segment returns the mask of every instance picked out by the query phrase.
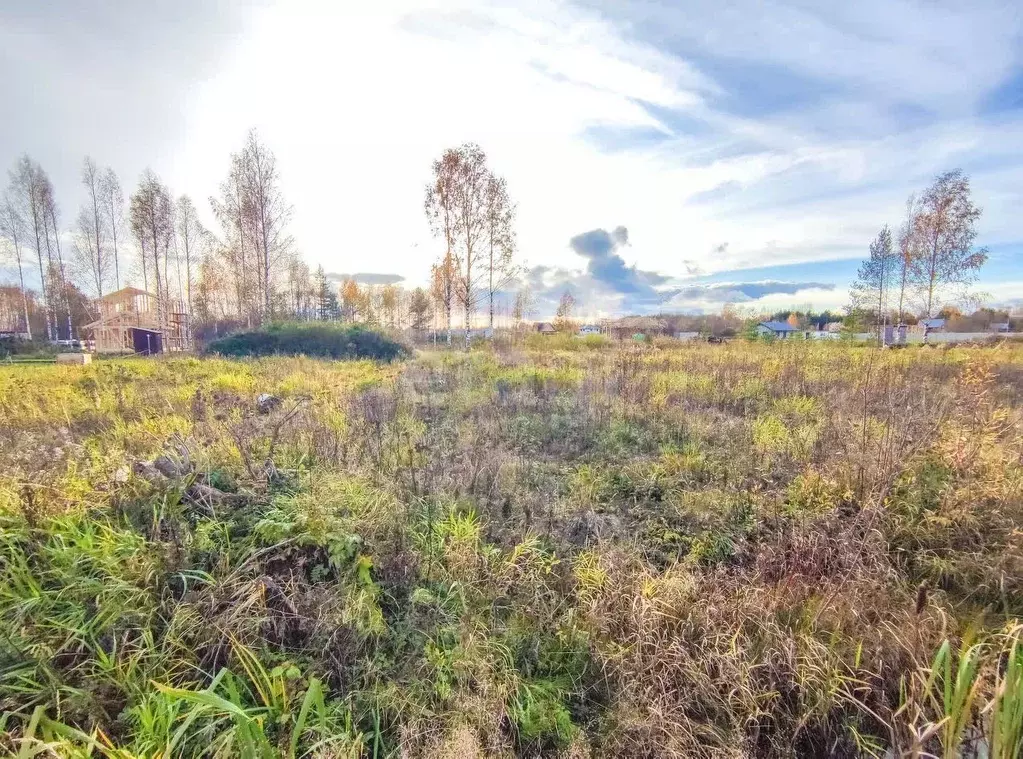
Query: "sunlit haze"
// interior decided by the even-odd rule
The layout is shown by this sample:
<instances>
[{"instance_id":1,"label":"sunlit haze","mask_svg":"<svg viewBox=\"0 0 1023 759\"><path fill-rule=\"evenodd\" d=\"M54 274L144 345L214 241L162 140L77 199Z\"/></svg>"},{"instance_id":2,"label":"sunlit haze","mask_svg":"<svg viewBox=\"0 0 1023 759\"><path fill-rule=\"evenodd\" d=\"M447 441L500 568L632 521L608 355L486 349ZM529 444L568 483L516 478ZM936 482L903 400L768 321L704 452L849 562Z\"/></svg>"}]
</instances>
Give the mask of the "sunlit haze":
<instances>
[{"instance_id":1,"label":"sunlit haze","mask_svg":"<svg viewBox=\"0 0 1023 759\"><path fill-rule=\"evenodd\" d=\"M440 250L422 210L431 163L446 148L471 140L482 146L518 204L518 249L538 290L576 287L590 311L710 310L727 302L775 308L788 305L841 306L870 241L883 224L899 225L909 193L921 191L938 172L961 167L970 177L976 201L984 209L977 242L991 251L979 285L992 302L1011 304L1023 296L1019 259L1023 249L1023 25L1019 3L864 2L851 4L792 2L601 3L317 2L305 0L248 5L187 0L159 10L144 4L12 2L0 9L0 104L0 167L28 152L52 175L64 216L73 218L84 196L78 175L84 154L116 169L128 191L150 165L175 193L190 193L204 215L248 129L254 127L276 154L286 196L296 209L291 230L306 261L332 271L399 275L409 284L423 284ZM608 253L634 269L629 283L601 277L575 237L625 227Z\"/></svg>"}]
</instances>

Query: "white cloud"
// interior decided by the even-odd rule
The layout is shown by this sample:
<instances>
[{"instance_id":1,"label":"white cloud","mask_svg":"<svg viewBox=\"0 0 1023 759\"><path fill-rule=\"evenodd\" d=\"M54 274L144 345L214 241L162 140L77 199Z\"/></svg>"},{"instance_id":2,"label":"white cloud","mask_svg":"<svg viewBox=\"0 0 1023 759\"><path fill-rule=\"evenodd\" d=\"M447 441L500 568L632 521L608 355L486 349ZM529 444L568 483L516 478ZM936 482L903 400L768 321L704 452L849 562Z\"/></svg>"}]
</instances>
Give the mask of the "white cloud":
<instances>
[{"instance_id":1,"label":"white cloud","mask_svg":"<svg viewBox=\"0 0 1023 759\"><path fill-rule=\"evenodd\" d=\"M898 224L906 196L939 171L961 165L972 174L977 198L985 208L980 243L1017 246L1023 238L1020 218L1023 118L1018 110L995 116L980 112L987 93L1019 66L1020 19L1007 4L936 5L902 0L835 6L797 0L610 4L593 8L555 0L491 3L402 0L360 6L323 0L282 0L251 11L243 25L218 25L217 56L206 51L184 70L187 86L166 92L180 119L136 121L131 97L104 115L104 134L117 136L134 158L144 154L177 192L187 191L200 202L215 191L248 127L256 126L277 155L287 194L295 206L294 235L309 261L335 271L393 272L420 283L437 252L421 210L431 162L444 148L469 140L480 142L518 200L520 253L531 263L572 270L583 267L567 241L584 231L623 223L630 231L627 264L669 275L859 257L882 223ZM114 61L116 47L107 46L105 68L91 77L110 89L135 66L138 54ZM90 121L90 103L67 101L49 140ZM75 70L66 63L42 71L43 81L62 80L61 94L73 90ZM178 23L181 39L203 36L204 24ZM8 54L31 62L24 43ZM143 165L121 171L127 186ZM772 92L776 79L793 87L790 103L784 87ZM752 91L742 81L750 72L759 73ZM81 157L65 157L73 177ZM64 203L70 219L80 199ZM151 80L170 89L167 73Z\"/></svg>"},{"instance_id":2,"label":"white cloud","mask_svg":"<svg viewBox=\"0 0 1023 759\"><path fill-rule=\"evenodd\" d=\"M184 181L212 186L226 167L226 155L249 125L256 124L277 152L296 210L296 233L308 256L335 269L380 268L380 262L415 281L423 279L434 250L420 208L430 163L445 147L469 139L482 144L518 199L521 252L531 262L578 266L566 243L575 234L619 219L631 229L633 261L642 267L677 274L685 257L708 270L810 260L821 255L855 257L881 223L898 221L905 195L933 173L962 158L990 152L1005 143L998 131L968 120L859 140L859 123L884 117L884 105L828 100L771 119L740 118L715 109L711 102L722 86L685 59L623 34L625 29L592 12L555 2L531 3L528 7L403 3L370 10L304 0L268 8L227 65L201 89L189 108L191 128L177 176ZM754 42L750 24L767 10L745 18L733 37L705 35L700 44L748 58L765 56L805 71L820 63L819 74L889 92L941 73L946 81L919 96L929 100L957 86L949 70L955 51L917 30L903 46L893 34L873 43L795 8L771 7L767 29ZM646 127L665 133L667 141L609 154L581 136L592 124L617 129ZM642 108L638 99L692 118L707 128L693 136ZM691 203L693 197L728 183L740 188L739 202ZM986 65L981 80L992 82L1004 68L1003 55L987 52L967 70ZM850 119L849 139L834 138L829 120ZM761 188L790 197L782 204L756 197ZM959 18L942 12L932 28L940 32ZM779 37L795 29L806 44L782 44ZM731 242L726 256L709 255L720 240ZM1004 189L999 208L1017 195ZM854 26L865 22L860 16L843 20ZM882 66L889 66L889 79L878 78Z\"/></svg>"}]
</instances>

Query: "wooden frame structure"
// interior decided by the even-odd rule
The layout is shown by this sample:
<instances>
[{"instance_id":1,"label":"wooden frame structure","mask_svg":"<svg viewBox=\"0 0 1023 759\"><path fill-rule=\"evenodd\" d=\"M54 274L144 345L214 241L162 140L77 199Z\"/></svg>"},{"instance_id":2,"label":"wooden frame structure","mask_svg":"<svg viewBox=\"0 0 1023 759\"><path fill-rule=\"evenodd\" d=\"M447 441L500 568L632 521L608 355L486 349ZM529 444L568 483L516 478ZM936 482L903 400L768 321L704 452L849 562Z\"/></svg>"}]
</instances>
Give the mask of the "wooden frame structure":
<instances>
[{"instance_id":1,"label":"wooden frame structure","mask_svg":"<svg viewBox=\"0 0 1023 759\"><path fill-rule=\"evenodd\" d=\"M147 291L132 287L126 287L97 299L96 304L99 311L99 319L82 327L92 333L97 353L141 353L148 356L150 353L187 350L189 346L188 317L180 303L172 303L169 312L164 312L162 320L158 307L157 297Z\"/></svg>"}]
</instances>

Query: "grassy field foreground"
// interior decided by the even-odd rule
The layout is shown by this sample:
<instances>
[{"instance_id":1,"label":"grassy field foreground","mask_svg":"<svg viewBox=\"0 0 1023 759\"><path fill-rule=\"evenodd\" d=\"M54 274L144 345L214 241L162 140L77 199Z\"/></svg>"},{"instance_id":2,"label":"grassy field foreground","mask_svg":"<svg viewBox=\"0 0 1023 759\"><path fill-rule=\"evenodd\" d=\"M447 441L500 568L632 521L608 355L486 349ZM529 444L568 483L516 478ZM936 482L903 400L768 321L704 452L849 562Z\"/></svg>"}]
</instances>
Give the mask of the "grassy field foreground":
<instances>
[{"instance_id":1,"label":"grassy field foreground","mask_svg":"<svg viewBox=\"0 0 1023 759\"><path fill-rule=\"evenodd\" d=\"M1018 756L1023 738L1023 351L1019 347L886 351L824 344L612 347L594 340L553 342L510 352L426 353L404 363L322 362L302 358L122 360L83 366L0 367L0 752L20 756L192 757L441 757L513 756L746 757L900 755L962 756L981 746L999 759ZM282 403L256 404L260 393L276 394Z\"/></svg>"}]
</instances>

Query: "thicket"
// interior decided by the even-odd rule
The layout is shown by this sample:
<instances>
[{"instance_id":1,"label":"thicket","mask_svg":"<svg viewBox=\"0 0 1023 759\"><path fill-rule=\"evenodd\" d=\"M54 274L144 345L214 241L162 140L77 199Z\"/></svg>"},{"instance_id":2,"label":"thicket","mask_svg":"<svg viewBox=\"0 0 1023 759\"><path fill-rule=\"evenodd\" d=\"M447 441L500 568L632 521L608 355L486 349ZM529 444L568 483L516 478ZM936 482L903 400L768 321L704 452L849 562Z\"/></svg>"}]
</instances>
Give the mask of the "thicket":
<instances>
[{"instance_id":1,"label":"thicket","mask_svg":"<svg viewBox=\"0 0 1023 759\"><path fill-rule=\"evenodd\" d=\"M981 748L1000 759L1018 756L1023 738L1023 434L1023 351L1018 347L888 351L815 343L593 346L589 349L425 354L407 363L327 363L307 359L112 361L88 367L0 367L0 712L1 752L61 756L424 756L757 756L967 755ZM263 414L254 398L265 391L283 399Z\"/></svg>"},{"instance_id":2,"label":"thicket","mask_svg":"<svg viewBox=\"0 0 1023 759\"><path fill-rule=\"evenodd\" d=\"M263 328L239 332L211 341L206 348L206 353L230 357L292 356L301 355L324 358L341 359L364 358L389 361L408 356L407 347L382 332L360 324L336 324L321 322L285 322L272 324Z\"/></svg>"},{"instance_id":3,"label":"thicket","mask_svg":"<svg viewBox=\"0 0 1023 759\"><path fill-rule=\"evenodd\" d=\"M9 338L0 338L0 360L11 357L53 357L60 351L58 347L44 341L21 340Z\"/></svg>"}]
</instances>

